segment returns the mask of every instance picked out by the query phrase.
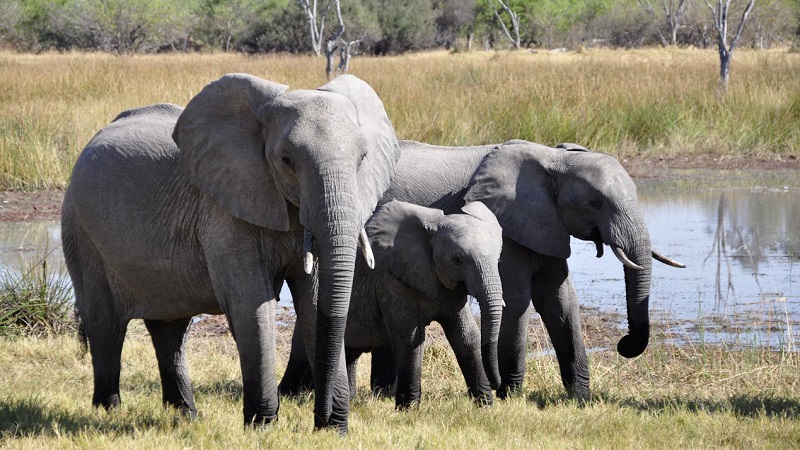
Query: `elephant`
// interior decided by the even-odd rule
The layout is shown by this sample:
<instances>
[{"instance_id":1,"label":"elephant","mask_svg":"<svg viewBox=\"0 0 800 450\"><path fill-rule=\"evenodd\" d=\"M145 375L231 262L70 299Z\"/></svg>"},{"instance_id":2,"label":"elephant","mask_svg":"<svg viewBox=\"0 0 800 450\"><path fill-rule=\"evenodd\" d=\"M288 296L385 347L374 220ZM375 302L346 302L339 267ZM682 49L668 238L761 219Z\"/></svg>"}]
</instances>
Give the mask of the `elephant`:
<instances>
[{"instance_id":1,"label":"elephant","mask_svg":"<svg viewBox=\"0 0 800 450\"><path fill-rule=\"evenodd\" d=\"M567 264L571 251L569 243L570 236L596 243L598 257L603 256L603 246L608 245L623 264L629 332L619 342L617 350L623 357L632 358L642 353L649 342L649 304L652 258L669 265L683 267L680 263L664 256L652 249L646 224L638 206L635 184L620 163L612 156L590 151L576 144L562 144L555 148L520 140L494 145L450 147L400 140L400 157L392 183L380 203L399 200L451 212L470 202L482 202L494 213L503 229L504 242L499 266L505 300L498 345L499 385L497 391L499 399L521 390L525 371L526 344L531 302L540 316L548 332L558 360L562 381L569 395L582 401L590 398L588 365L580 321L578 300ZM372 385L374 390L390 391L395 380L395 371L386 348L373 350ZM297 385L292 386L284 374L285 391L302 388L303 378L297 376ZM287 367L287 374L303 374L301 367ZM301 358L290 358L290 366L302 363Z\"/></svg>"},{"instance_id":2,"label":"elephant","mask_svg":"<svg viewBox=\"0 0 800 450\"><path fill-rule=\"evenodd\" d=\"M310 260L319 276L319 305L311 319L316 329L305 339L318 369L314 413L315 428L332 428L346 434L349 400L343 341L358 243L371 253L363 227L389 183L398 157L397 138L379 97L367 83L351 75L339 76L316 90L288 90L287 86L245 74L228 74L208 84L184 107L160 103L125 111L92 138L76 161L62 206L62 235L66 264L75 288L75 304L92 360L94 380L93 405L111 408L119 404L120 354L128 321L143 318L155 348L162 385L162 400L193 417L196 409L185 359L184 340L194 314L225 314L235 340L241 364L244 424L264 425L278 418L279 401L276 382L275 299L284 280L308 277Z\"/></svg>"},{"instance_id":3,"label":"elephant","mask_svg":"<svg viewBox=\"0 0 800 450\"><path fill-rule=\"evenodd\" d=\"M456 213L445 215L442 211L398 201L391 201L378 208L365 226L374 254L376 269L368 270L363 258L358 258L356 273L345 335L345 346L351 396L355 394L356 364L360 355L376 347L390 345L397 373L396 406L400 410L419 402L421 395L420 381L425 327L435 320L441 325L454 352L465 379L470 396L483 405L492 405L492 391L499 379L497 364L497 341L503 305L502 290L498 266L502 244L502 231L494 215L480 202L466 204ZM481 311L481 328L479 332L467 299L467 293L477 298ZM285 394L292 394L291 374L282 378L288 382L278 389ZM295 332L293 346L301 352L300 335Z\"/></svg>"}]
</instances>

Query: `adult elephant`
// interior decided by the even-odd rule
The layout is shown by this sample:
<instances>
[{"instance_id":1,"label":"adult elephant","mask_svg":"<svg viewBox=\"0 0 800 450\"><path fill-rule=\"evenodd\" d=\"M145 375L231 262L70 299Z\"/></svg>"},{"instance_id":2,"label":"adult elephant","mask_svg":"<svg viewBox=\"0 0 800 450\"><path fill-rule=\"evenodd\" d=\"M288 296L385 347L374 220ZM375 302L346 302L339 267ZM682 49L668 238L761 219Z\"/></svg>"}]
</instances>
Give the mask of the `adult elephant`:
<instances>
[{"instance_id":1,"label":"adult elephant","mask_svg":"<svg viewBox=\"0 0 800 450\"><path fill-rule=\"evenodd\" d=\"M286 86L244 74L229 74L209 84L182 109L162 103L124 112L92 138L76 162L62 209L62 234L66 263L74 285L81 326L90 348L94 373L93 404L111 408L119 403L120 353L128 321L143 318L155 346L162 382L163 400L194 416L196 411L182 345L192 316L202 313L226 314L241 360L245 423L263 424L276 420L279 406L275 376L275 296L284 280L303 276L303 254L313 249L318 256L319 304L315 333L306 339L313 344L317 340L316 375L315 426L347 430L348 393L343 344L358 239L364 224L391 180L397 157L397 139L379 97L366 83L352 76L340 76L317 90L288 91Z\"/></svg>"},{"instance_id":2,"label":"adult elephant","mask_svg":"<svg viewBox=\"0 0 800 450\"><path fill-rule=\"evenodd\" d=\"M567 266L570 236L595 242L598 256L602 256L604 244L610 246L624 268L629 331L618 343L618 353L630 359L645 351L649 338L649 301L652 257L671 265L681 265L652 250L646 224L638 207L635 184L615 158L574 145L552 148L524 141L510 141L505 144L467 147L441 147L410 141L400 141L401 155L394 180L381 201L400 200L451 212L467 202L482 201L496 216L503 229L504 241L500 267L505 302L497 351L501 382L497 392L501 398L521 388L524 376L528 322L531 302L540 315L552 341L559 363L563 383L569 394L580 399L589 398L589 372L580 321L578 299ZM385 349L373 355L373 389L390 391L394 380L394 369ZM293 366L303 361L299 358L291 358L287 374L303 374L302 370ZM281 381L282 391L291 392L303 386Z\"/></svg>"}]
</instances>

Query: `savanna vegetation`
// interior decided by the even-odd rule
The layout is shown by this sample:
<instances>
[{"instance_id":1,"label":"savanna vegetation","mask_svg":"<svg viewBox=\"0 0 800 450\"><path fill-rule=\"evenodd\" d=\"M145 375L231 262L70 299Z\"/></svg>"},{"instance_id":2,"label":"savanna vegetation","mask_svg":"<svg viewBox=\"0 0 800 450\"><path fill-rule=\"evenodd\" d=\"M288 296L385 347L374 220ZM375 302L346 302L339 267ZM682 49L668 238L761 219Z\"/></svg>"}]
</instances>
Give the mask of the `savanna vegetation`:
<instances>
[{"instance_id":1,"label":"savanna vegetation","mask_svg":"<svg viewBox=\"0 0 800 450\"><path fill-rule=\"evenodd\" d=\"M589 354L594 399L582 407L564 396L555 356L540 352L550 347L538 322L533 325L525 395L497 402L490 408L478 408L467 397L458 366L440 331L430 333L423 363L423 400L420 406L402 412L394 410L394 400L375 398L368 394L369 358L362 358L359 367L359 390L352 406L349 435L343 439L332 432L313 432L313 401L308 397L281 400L280 420L263 431L244 428L241 423L241 380L236 350L231 335L207 334L203 325L195 327L188 342L188 359L200 415L194 423L181 418L175 411L161 406L161 390L152 346L141 322L132 322L123 352L122 407L109 413L91 406L92 368L73 335L52 335L46 338L21 337L0 339L0 447L20 449L59 448L121 448L138 449L167 448L534 448L743 448L786 449L800 446L800 364L795 353L755 348L736 350L700 343L677 347L667 342L673 337L656 332L654 341L642 356L627 361L610 349ZM590 347L618 337L590 319L585 328ZM280 343L278 367L282 370L288 354L289 324Z\"/></svg>"},{"instance_id":2,"label":"savanna vegetation","mask_svg":"<svg viewBox=\"0 0 800 450\"><path fill-rule=\"evenodd\" d=\"M489 143L518 138L554 145L560 142L576 142L621 158L666 158L681 155L698 155L714 158L796 158L800 149L800 54L785 49L753 51L742 49L735 57L731 84L725 96L718 93L718 56L714 50L669 49L623 50L594 49L567 53L515 51L454 53L432 52L386 57L359 57L353 61L350 72L369 82L382 98L400 138L449 145ZM29 55L0 52L0 189L53 189L65 187L76 156L93 134L125 109L163 101L183 105L207 83L228 72L245 72L298 88L314 88L326 82L323 59L311 56L220 54L137 55L121 56L98 53L52 53Z\"/></svg>"},{"instance_id":3,"label":"savanna vegetation","mask_svg":"<svg viewBox=\"0 0 800 450\"><path fill-rule=\"evenodd\" d=\"M518 17L519 46L543 48L591 46L595 45L632 48L653 45L689 45L703 48L716 46L716 36L709 6L702 0L505 0L505 10L498 0L416 0L401 2L385 0L341 1L341 13L345 27L342 38L347 41L360 40L358 51L368 54L389 54L438 48L457 49L506 48L514 43L503 31L500 19L511 29L511 11ZM98 50L116 53L215 50L255 53L276 52L307 53L313 49L308 18L302 3L316 9L315 23L319 26L328 11L322 36L325 40L338 29L338 21L331 0L308 2L293 0L187 0L179 2L164 0L0 0L0 44L22 51L61 50ZM797 38L800 7L798 0L759 0L740 42L743 47L766 48L791 45ZM747 2L737 0L731 4L731 22L737 21Z\"/></svg>"},{"instance_id":4,"label":"savanna vegetation","mask_svg":"<svg viewBox=\"0 0 800 450\"><path fill-rule=\"evenodd\" d=\"M141 322L131 324L123 353L122 408L110 413L91 407L92 368L75 335L66 276L39 262L20 274L0 273L0 444L4 448L446 448L797 448L800 444L800 364L791 341L777 351L757 345L736 348L681 340L656 323L652 344L641 357L625 361L612 349L620 334L612 322L586 313L585 332L590 361L593 400L583 407L564 397L555 357L539 323L532 324L525 395L479 409L466 397L464 384L451 351L437 330L431 333L424 358L423 404L406 412L395 412L394 401L368 396L368 357L360 363L359 389L351 415L350 435L344 440L329 432L312 432L312 401L307 397L282 400L280 421L263 431L241 427L241 376L234 343L224 326L196 325L188 344L200 420L190 423L163 407L153 348ZM789 49L797 33L798 3L794 0L763 0L753 12L733 62L731 83L724 94L718 90L719 63L703 2L695 2L675 45L665 49L637 48L662 43L657 21L640 2L626 0L511 2L521 10L523 51L498 50L508 45L482 1L370 1L342 5L350 39L365 36L360 51L392 56L360 56L351 61L350 72L369 82L381 96L400 138L450 145L487 143L519 138L543 143L576 142L623 159L699 158L736 161L797 159L800 144L800 53ZM157 102L185 105L205 84L228 72L244 72L299 88L314 88L326 82L323 58L310 56L307 23L295 1L208 0L168 1L0 0L0 95L0 189L60 189L66 186L76 157L93 134L125 109ZM291 317L284 314L279 342L279 376L288 357ZM597 46L635 48L615 51Z\"/></svg>"}]
</instances>

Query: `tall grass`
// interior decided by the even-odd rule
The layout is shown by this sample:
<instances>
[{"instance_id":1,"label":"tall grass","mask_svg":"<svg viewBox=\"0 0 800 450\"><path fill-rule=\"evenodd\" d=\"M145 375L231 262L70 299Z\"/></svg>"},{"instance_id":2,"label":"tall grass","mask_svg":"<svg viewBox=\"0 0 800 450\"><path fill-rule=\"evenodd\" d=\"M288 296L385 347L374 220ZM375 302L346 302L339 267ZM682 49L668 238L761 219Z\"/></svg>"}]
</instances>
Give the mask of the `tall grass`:
<instances>
[{"instance_id":1,"label":"tall grass","mask_svg":"<svg viewBox=\"0 0 800 450\"><path fill-rule=\"evenodd\" d=\"M48 268L46 256L42 258L32 266L24 268L19 272L7 267L0 271L0 336L44 336L58 334L68 330L74 330L72 285L65 271Z\"/></svg>"},{"instance_id":2,"label":"tall grass","mask_svg":"<svg viewBox=\"0 0 800 450\"><path fill-rule=\"evenodd\" d=\"M441 52L391 57L356 57L350 71L370 83L382 97L400 138L450 145L486 143L518 138L554 145L560 142L577 142L619 157L650 157L701 154L767 157L797 155L800 148L800 52L738 50L734 58L730 86L726 96L717 93L718 55L712 50L673 49L624 51L594 50L573 53L479 52L452 54ZM207 83L228 72L246 72L298 88L313 88L325 83L323 59L305 56L217 54L211 55L137 55L120 57L81 53L26 55L0 53L0 188L60 188L66 185L74 159L91 136L124 109L161 101L183 105Z\"/></svg>"}]
</instances>

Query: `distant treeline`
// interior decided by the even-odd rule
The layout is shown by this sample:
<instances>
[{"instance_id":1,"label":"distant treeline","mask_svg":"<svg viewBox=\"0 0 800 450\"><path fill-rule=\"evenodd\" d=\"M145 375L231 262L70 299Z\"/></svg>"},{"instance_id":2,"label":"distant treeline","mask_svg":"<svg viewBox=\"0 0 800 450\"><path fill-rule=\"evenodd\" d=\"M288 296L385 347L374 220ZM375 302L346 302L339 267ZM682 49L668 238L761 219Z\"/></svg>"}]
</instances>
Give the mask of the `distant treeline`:
<instances>
[{"instance_id":1,"label":"distant treeline","mask_svg":"<svg viewBox=\"0 0 800 450\"><path fill-rule=\"evenodd\" d=\"M49 50L95 50L119 53L217 50L256 53L277 52L304 53L312 51L309 17L297 0L0 0L0 46L26 52ZM508 47L512 44L499 22L502 18L512 32L510 17L496 0L341 0L341 15L346 28L342 37L348 41L361 40L357 51L374 54L391 54L437 48L458 50ZM628 48L670 44L673 38L668 24L680 0L505 0L505 4L519 16L519 39L522 47L541 48L604 46ZM738 45L745 47L767 48L780 45L795 45L800 31L800 0L757 0ZM706 0L686 0L687 5L674 35L675 44L685 46L716 47L717 35ZM340 29L334 8L327 13L323 37ZM732 31L738 22L745 0L734 0L729 20ZM317 3L318 17L330 1L322 0Z\"/></svg>"}]
</instances>

